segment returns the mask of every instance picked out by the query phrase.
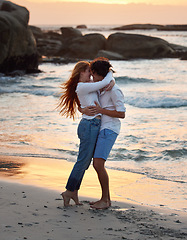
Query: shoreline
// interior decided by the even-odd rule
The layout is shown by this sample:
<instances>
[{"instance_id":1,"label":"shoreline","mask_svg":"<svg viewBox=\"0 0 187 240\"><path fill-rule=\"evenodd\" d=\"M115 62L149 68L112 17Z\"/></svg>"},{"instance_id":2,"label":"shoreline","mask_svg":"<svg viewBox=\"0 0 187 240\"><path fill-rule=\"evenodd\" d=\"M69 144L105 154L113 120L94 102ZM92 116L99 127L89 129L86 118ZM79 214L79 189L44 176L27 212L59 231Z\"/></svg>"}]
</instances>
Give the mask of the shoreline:
<instances>
[{"instance_id":1,"label":"shoreline","mask_svg":"<svg viewBox=\"0 0 187 240\"><path fill-rule=\"evenodd\" d=\"M63 202L57 190L51 190L39 187L26 185L25 184L9 182L0 180L0 185L1 193L0 200L1 222L0 226L1 230L1 239L6 240L11 238L20 239L53 239L57 240L64 239L101 239L101 235L103 240L124 239L164 239L185 239L187 235L187 215L169 210L159 211L158 209L127 203L113 201L112 207L106 210L94 210L90 208L89 201L95 199L82 197L81 196L82 206L63 207Z\"/></svg>"},{"instance_id":2,"label":"shoreline","mask_svg":"<svg viewBox=\"0 0 187 240\"><path fill-rule=\"evenodd\" d=\"M153 179L141 174L123 171L114 170L106 168L109 175L110 187L110 193L112 201L123 202L131 204L136 204L140 206L157 208L162 211L167 210L175 211L187 214L185 206L185 199L180 198L180 195L177 199L174 192L168 196L168 192L173 189L174 190L178 186L168 181ZM73 162L69 162L65 160L31 157L6 156L0 155L0 164L2 165L0 173L0 180L20 183L33 186L40 187L61 192L65 190L65 186L70 173L74 164ZM92 164L86 172L79 191L79 195L86 198L92 198L99 199L101 195L101 191L97 175Z\"/></svg>"}]
</instances>

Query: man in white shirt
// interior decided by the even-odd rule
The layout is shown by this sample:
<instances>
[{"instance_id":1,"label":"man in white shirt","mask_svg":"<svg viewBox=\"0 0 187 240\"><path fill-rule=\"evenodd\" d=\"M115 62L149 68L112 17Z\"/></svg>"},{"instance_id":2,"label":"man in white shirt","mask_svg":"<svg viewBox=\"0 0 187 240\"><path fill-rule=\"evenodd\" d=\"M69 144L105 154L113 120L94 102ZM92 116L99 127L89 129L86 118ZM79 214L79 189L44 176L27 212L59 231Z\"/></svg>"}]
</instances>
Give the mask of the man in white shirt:
<instances>
[{"instance_id":1,"label":"man in white shirt","mask_svg":"<svg viewBox=\"0 0 187 240\"><path fill-rule=\"evenodd\" d=\"M101 122L101 126L94 154L93 165L98 175L98 178L101 186L102 192L102 196L100 200L96 202L91 202L91 207L97 209L105 209L111 206L111 203L109 189L109 180L107 172L105 168L105 161L106 161L118 135L120 131L121 123L119 118L125 118L125 114L126 110L124 106L124 96L122 92L119 87L115 84L113 88L109 91L101 90L99 99L100 101L100 105L95 101L96 106L89 107L90 114L102 113ZM91 62L91 71L93 78L94 82L100 81L103 79L111 68L112 67L108 60L109 59L99 58Z\"/></svg>"}]
</instances>

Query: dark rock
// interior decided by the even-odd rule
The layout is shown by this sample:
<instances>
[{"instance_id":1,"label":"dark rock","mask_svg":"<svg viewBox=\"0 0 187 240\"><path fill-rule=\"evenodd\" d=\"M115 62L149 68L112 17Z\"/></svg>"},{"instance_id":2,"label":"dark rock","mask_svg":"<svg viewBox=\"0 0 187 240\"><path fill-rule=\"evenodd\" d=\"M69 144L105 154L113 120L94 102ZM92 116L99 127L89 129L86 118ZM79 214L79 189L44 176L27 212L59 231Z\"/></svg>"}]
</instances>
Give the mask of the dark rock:
<instances>
[{"instance_id":1,"label":"dark rock","mask_svg":"<svg viewBox=\"0 0 187 240\"><path fill-rule=\"evenodd\" d=\"M180 58L182 60L186 60L185 57L187 53L187 47L174 44L170 44L170 46L174 51L171 56L172 57L176 58Z\"/></svg>"},{"instance_id":2,"label":"dark rock","mask_svg":"<svg viewBox=\"0 0 187 240\"><path fill-rule=\"evenodd\" d=\"M43 58L42 63L47 63L62 64L75 63L79 61L79 59L74 58L70 58L54 57L45 57L47 58ZM57 200L61 200L63 199L59 199Z\"/></svg>"},{"instance_id":3,"label":"dark rock","mask_svg":"<svg viewBox=\"0 0 187 240\"><path fill-rule=\"evenodd\" d=\"M0 72L6 73L6 74L17 70L21 70L28 71L28 73L31 69L32 71L36 70L37 72L38 68L38 54L33 54L33 55L15 56L10 57L5 59L0 65Z\"/></svg>"},{"instance_id":4,"label":"dark rock","mask_svg":"<svg viewBox=\"0 0 187 240\"><path fill-rule=\"evenodd\" d=\"M178 223L182 223L181 222L180 220L178 220L174 222Z\"/></svg>"},{"instance_id":5,"label":"dark rock","mask_svg":"<svg viewBox=\"0 0 187 240\"><path fill-rule=\"evenodd\" d=\"M76 28L81 29L87 29L87 26L85 25L77 25Z\"/></svg>"},{"instance_id":6,"label":"dark rock","mask_svg":"<svg viewBox=\"0 0 187 240\"><path fill-rule=\"evenodd\" d=\"M176 51L181 52L185 53L183 52L187 52L187 47L175 44L170 44L172 43L169 44L172 48L173 49Z\"/></svg>"},{"instance_id":7,"label":"dark rock","mask_svg":"<svg viewBox=\"0 0 187 240\"><path fill-rule=\"evenodd\" d=\"M25 8L8 1L1 1L0 4L0 51L0 72L6 73L16 70L38 69L38 57L36 45L36 42L32 33L28 25L29 17L29 11Z\"/></svg>"},{"instance_id":8,"label":"dark rock","mask_svg":"<svg viewBox=\"0 0 187 240\"><path fill-rule=\"evenodd\" d=\"M180 59L183 60L187 60L187 52L184 53L180 55L182 55Z\"/></svg>"},{"instance_id":9,"label":"dark rock","mask_svg":"<svg viewBox=\"0 0 187 240\"><path fill-rule=\"evenodd\" d=\"M72 43L73 41L82 37L82 34L80 30L72 28L73 27L62 27L60 28L61 32L61 44L62 42L60 49L59 48L56 54L54 55L57 56L69 57L67 58L71 57L71 54L70 54L67 56L63 55L66 54L68 51L69 47ZM74 59L75 58L77 57L72 55ZM48 56L47 54L46 56Z\"/></svg>"},{"instance_id":10,"label":"dark rock","mask_svg":"<svg viewBox=\"0 0 187 240\"><path fill-rule=\"evenodd\" d=\"M58 52L59 52L63 45L61 41L60 40L44 38L38 38L37 41L37 48L40 55L45 56L58 56Z\"/></svg>"},{"instance_id":11,"label":"dark rock","mask_svg":"<svg viewBox=\"0 0 187 240\"><path fill-rule=\"evenodd\" d=\"M38 69L27 69L25 73L28 74L30 74L41 73L42 71ZM28 207L29 207L29 206L28 205Z\"/></svg>"},{"instance_id":12,"label":"dark rock","mask_svg":"<svg viewBox=\"0 0 187 240\"><path fill-rule=\"evenodd\" d=\"M75 29L71 27L61 27L60 29L62 34L62 38L63 40L72 39L79 37L83 36L82 35L81 31L77 29Z\"/></svg>"},{"instance_id":13,"label":"dark rock","mask_svg":"<svg viewBox=\"0 0 187 240\"><path fill-rule=\"evenodd\" d=\"M96 57L104 57L109 59L110 60L123 60L124 58L121 54L114 52L104 50L100 50L97 55Z\"/></svg>"},{"instance_id":14,"label":"dark rock","mask_svg":"<svg viewBox=\"0 0 187 240\"><path fill-rule=\"evenodd\" d=\"M109 36L107 40L106 49L108 51L115 52L121 54L124 58L125 59L144 58L149 59L161 58L171 56L171 55L174 51L169 45L169 43L159 38L152 37L136 34L114 33Z\"/></svg>"},{"instance_id":15,"label":"dark rock","mask_svg":"<svg viewBox=\"0 0 187 240\"><path fill-rule=\"evenodd\" d=\"M41 28L35 26L31 26L31 24L29 27L31 30L33 34L36 39L38 38L42 38L43 36L43 30L42 32Z\"/></svg>"},{"instance_id":16,"label":"dark rock","mask_svg":"<svg viewBox=\"0 0 187 240\"><path fill-rule=\"evenodd\" d=\"M37 50L39 55L42 56L56 56L59 51L62 47L62 35L57 32L53 31L50 31L44 32L39 28L34 26L30 26L36 40L37 46Z\"/></svg>"},{"instance_id":17,"label":"dark rock","mask_svg":"<svg viewBox=\"0 0 187 240\"><path fill-rule=\"evenodd\" d=\"M187 31L187 25L166 25L161 28L157 30L164 31Z\"/></svg>"},{"instance_id":18,"label":"dark rock","mask_svg":"<svg viewBox=\"0 0 187 240\"><path fill-rule=\"evenodd\" d=\"M102 34L97 33L82 35L80 30L69 27L64 27L60 28L61 33L60 34L56 31L50 31L44 32L39 28L32 26L30 26L36 39L37 45L37 50L40 56L45 56L47 57L44 61L56 63L62 63L73 62L77 61L81 59L92 59L96 57L105 57L111 60L125 60L139 58L149 59L164 58L178 58L185 59L185 52L187 52L187 47L181 46L175 44L171 44L164 40L159 38L153 37L137 34L127 34L118 32L110 35L107 40ZM151 29L153 28L157 29L165 27L163 25L145 24L133 24L129 25L123 26L123 28L128 30L133 29Z\"/></svg>"},{"instance_id":19,"label":"dark rock","mask_svg":"<svg viewBox=\"0 0 187 240\"><path fill-rule=\"evenodd\" d=\"M114 30L135 30L139 29L140 30L144 30L157 29L163 27L163 25L149 24L129 24L131 25L126 25L114 28L111 29Z\"/></svg>"},{"instance_id":20,"label":"dark rock","mask_svg":"<svg viewBox=\"0 0 187 240\"><path fill-rule=\"evenodd\" d=\"M129 25L125 25L114 28L111 29L114 30L138 30L136 29L141 30L148 30L155 29L161 31L187 31L187 25L166 25L150 24L131 24Z\"/></svg>"},{"instance_id":21,"label":"dark rock","mask_svg":"<svg viewBox=\"0 0 187 240\"><path fill-rule=\"evenodd\" d=\"M75 39L71 41L67 48L62 49L61 54L65 57L71 58L88 59L92 59L96 57L99 50L104 49L106 44L106 38L101 34L96 33L94 34L87 34L81 37Z\"/></svg>"},{"instance_id":22,"label":"dark rock","mask_svg":"<svg viewBox=\"0 0 187 240\"><path fill-rule=\"evenodd\" d=\"M43 37L47 39L60 40L61 41L62 39L62 35L54 31L48 31L44 33L43 36Z\"/></svg>"}]
</instances>

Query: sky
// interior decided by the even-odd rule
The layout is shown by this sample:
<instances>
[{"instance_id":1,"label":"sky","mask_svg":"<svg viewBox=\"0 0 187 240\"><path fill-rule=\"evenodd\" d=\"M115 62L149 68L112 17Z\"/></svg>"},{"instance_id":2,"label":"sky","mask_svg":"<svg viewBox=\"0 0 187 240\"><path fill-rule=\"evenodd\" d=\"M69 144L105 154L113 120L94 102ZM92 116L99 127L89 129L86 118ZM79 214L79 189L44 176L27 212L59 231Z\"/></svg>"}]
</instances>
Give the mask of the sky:
<instances>
[{"instance_id":1,"label":"sky","mask_svg":"<svg viewBox=\"0 0 187 240\"><path fill-rule=\"evenodd\" d=\"M138 23L167 24L187 24L187 0L69 0L71 1L65 0L11 0L15 3L26 7L30 12L30 18L29 25L76 25L80 24L93 25L122 25Z\"/></svg>"},{"instance_id":2,"label":"sky","mask_svg":"<svg viewBox=\"0 0 187 240\"><path fill-rule=\"evenodd\" d=\"M70 1L66 0L28 0L31 2L64 2L82 2L97 3L114 4L121 4L138 3L143 3L157 5L187 5L187 1L185 0L68 0Z\"/></svg>"}]
</instances>

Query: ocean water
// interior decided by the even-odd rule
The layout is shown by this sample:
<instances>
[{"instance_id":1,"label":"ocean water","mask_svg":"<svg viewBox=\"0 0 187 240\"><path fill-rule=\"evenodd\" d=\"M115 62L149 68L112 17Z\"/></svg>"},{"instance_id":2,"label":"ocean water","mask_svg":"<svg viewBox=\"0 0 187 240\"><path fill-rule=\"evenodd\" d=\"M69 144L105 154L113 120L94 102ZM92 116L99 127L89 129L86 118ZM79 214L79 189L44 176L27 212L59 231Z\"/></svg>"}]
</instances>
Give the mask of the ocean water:
<instances>
[{"instance_id":1,"label":"ocean water","mask_svg":"<svg viewBox=\"0 0 187 240\"><path fill-rule=\"evenodd\" d=\"M187 135L187 89L186 85L187 81L187 61L182 61L178 59L160 59L152 60L111 61L113 67L116 72L114 75L116 82L120 87L125 95L126 117L122 122L121 131L108 159L105 167L119 171L138 173L142 176L142 184L150 179L155 179L158 185L167 186L156 192L165 198L167 207L187 211L187 193L186 189L187 179L187 147L186 143ZM38 66L44 72L37 74L12 77L0 75L0 155L32 157L55 159L75 162L77 154L79 142L76 133L77 127L81 117L79 113L75 121L61 116L56 109L60 93L60 84L68 78L74 65L73 63L58 65L48 63ZM187 32L132 31L130 33L140 33L163 38L172 43L179 44L186 46ZM83 33L94 32L99 31L107 37L112 31L94 27L92 30L83 30ZM125 197L128 194L124 186L116 187L116 195ZM139 199L141 198L134 193L132 201L144 203L144 199ZM2 169L5 163L0 162L0 169Z\"/></svg>"}]
</instances>

